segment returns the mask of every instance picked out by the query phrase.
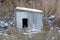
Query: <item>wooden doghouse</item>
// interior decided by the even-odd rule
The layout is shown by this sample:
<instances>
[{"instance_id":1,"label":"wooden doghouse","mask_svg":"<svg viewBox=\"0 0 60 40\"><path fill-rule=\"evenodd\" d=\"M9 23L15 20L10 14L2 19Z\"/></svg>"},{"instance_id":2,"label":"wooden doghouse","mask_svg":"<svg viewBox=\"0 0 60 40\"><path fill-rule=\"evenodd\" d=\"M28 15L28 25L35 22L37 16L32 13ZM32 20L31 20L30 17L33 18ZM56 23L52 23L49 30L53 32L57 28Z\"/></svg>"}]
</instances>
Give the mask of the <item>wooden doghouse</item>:
<instances>
[{"instance_id":1,"label":"wooden doghouse","mask_svg":"<svg viewBox=\"0 0 60 40\"><path fill-rule=\"evenodd\" d=\"M30 29L39 29L39 30L43 28L43 23L42 19L43 15L43 11L41 10L34 9L21 7L16 7L15 14L16 12L16 25L18 29L25 29L23 28Z\"/></svg>"}]
</instances>

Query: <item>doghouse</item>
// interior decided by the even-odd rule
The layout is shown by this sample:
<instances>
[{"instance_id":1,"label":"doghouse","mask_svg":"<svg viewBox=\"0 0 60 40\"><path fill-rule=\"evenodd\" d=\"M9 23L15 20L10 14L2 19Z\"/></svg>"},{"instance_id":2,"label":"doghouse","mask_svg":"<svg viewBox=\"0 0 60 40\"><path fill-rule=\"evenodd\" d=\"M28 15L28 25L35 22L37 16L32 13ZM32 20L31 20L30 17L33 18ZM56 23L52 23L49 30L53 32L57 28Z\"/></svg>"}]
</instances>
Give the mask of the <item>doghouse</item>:
<instances>
[{"instance_id":1,"label":"doghouse","mask_svg":"<svg viewBox=\"0 0 60 40\"><path fill-rule=\"evenodd\" d=\"M42 29L43 27L43 20L42 22L43 18L42 20L43 15L43 11L41 10L34 9L21 7L16 7L15 14L16 12L16 25L18 29L25 29L23 28L30 29Z\"/></svg>"}]
</instances>

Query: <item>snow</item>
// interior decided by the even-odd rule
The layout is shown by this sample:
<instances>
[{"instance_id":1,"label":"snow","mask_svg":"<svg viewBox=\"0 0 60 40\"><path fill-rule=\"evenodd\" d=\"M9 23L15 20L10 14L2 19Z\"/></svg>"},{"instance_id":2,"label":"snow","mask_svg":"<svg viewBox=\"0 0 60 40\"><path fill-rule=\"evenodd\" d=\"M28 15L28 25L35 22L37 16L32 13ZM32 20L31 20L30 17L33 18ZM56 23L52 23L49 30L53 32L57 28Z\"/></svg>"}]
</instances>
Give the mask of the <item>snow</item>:
<instances>
[{"instance_id":1,"label":"snow","mask_svg":"<svg viewBox=\"0 0 60 40\"><path fill-rule=\"evenodd\" d=\"M7 23L5 23L5 26L9 26L9 24Z\"/></svg>"},{"instance_id":2,"label":"snow","mask_svg":"<svg viewBox=\"0 0 60 40\"><path fill-rule=\"evenodd\" d=\"M35 29L30 29L30 31L29 29L27 33L22 33L22 34L30 36L28 37L31 38L37 34L37 33L41 32L41 30Z\"/></svg>"},{"instance_id":3,"label":"snow","mask_svg":"<svg viewBox=\"0 0 60 40\"><path fill-rule=\"evenodd\" d=\"M53 30L55 28L51 27L50 30Z\"/></svg>"},{"instance_id":4,"label":"snow","mask_svg":"<svg viewBox=\"0 0 60 40\"><path fill-rule=\"evenodd\" d=\"M20 7L16 7L16 9L28 11L37 12L42 12L43 14L43 11L42 10L34 9L28 8Z\"/></svg>"},{"instance_id":5,"label":"snow","mask_svg":"<svg viewBox=\"0 0 60 40\"><path fill-rule=\"evenodd\" d=\"M60 30L58 30L58 33L60 33Z\"/></svg>"}]
</instances>

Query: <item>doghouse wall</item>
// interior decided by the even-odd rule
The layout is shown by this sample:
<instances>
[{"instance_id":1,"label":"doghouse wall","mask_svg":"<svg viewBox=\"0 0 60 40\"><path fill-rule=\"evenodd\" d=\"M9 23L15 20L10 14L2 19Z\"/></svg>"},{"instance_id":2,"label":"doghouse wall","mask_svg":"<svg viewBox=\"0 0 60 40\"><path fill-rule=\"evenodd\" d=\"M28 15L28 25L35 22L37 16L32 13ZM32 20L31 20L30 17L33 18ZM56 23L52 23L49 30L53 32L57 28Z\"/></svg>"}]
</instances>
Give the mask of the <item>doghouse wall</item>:
<instances>
[{"instance_id":1,"label":"doghouse wall","mask_svg":"<svg viewBox=\"0 0 60 40\"><path fill-rule=\"evenodd\" d=\"M17 12L16 13L16 23L18 24L16 24L19 29L21 29L23 25L22 23L22 19L25 18L29 19L28 20L28 28L31 29L35 29L33 28L40 29L43 27L42 16L42 14L38 13L25 12L21 12L19 11Z\"/></svg>"},{"instance_id":2,"label":"doghouse wall","mask_svg":"<svg viewBox=\"0 0 60 40\"><path fill-rule=\"evenodd\" d=\"M16 12L16 20L17 26L18 28L22 28L22 19L24 18L28 18L28 13L26 12Z\"/></svg>"}]
</instances>

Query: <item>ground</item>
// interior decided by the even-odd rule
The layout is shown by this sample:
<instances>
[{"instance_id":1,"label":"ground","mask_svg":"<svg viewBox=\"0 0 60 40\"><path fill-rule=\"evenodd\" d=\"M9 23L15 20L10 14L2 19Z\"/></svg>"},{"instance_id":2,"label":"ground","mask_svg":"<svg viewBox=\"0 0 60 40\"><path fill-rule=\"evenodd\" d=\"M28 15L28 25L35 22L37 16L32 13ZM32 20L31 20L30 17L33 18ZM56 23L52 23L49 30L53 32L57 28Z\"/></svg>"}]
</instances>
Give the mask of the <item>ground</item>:
<instances>
[{"instance_id":1,"label":"ground","mask_svg":"<svg viewBox=\"0 0 60 40\"><path fill-rule=\"evenodd\" d=\"M21 33L26 31L20 31L20 33L16 27L11 27L13 28L10 28L3 32L3 34L0 33L0 40L28 40L28 39L29 38ZM37 34L33 37L30 39L29 40L52 40L53 37L54 39L55 40L60 40L60 34L59 34L55 31L50 31L52 30L46 31L42 30L41 32ZM7 33L7 34L6 35L6 33Z\"/></svg>"}]
</instances>

